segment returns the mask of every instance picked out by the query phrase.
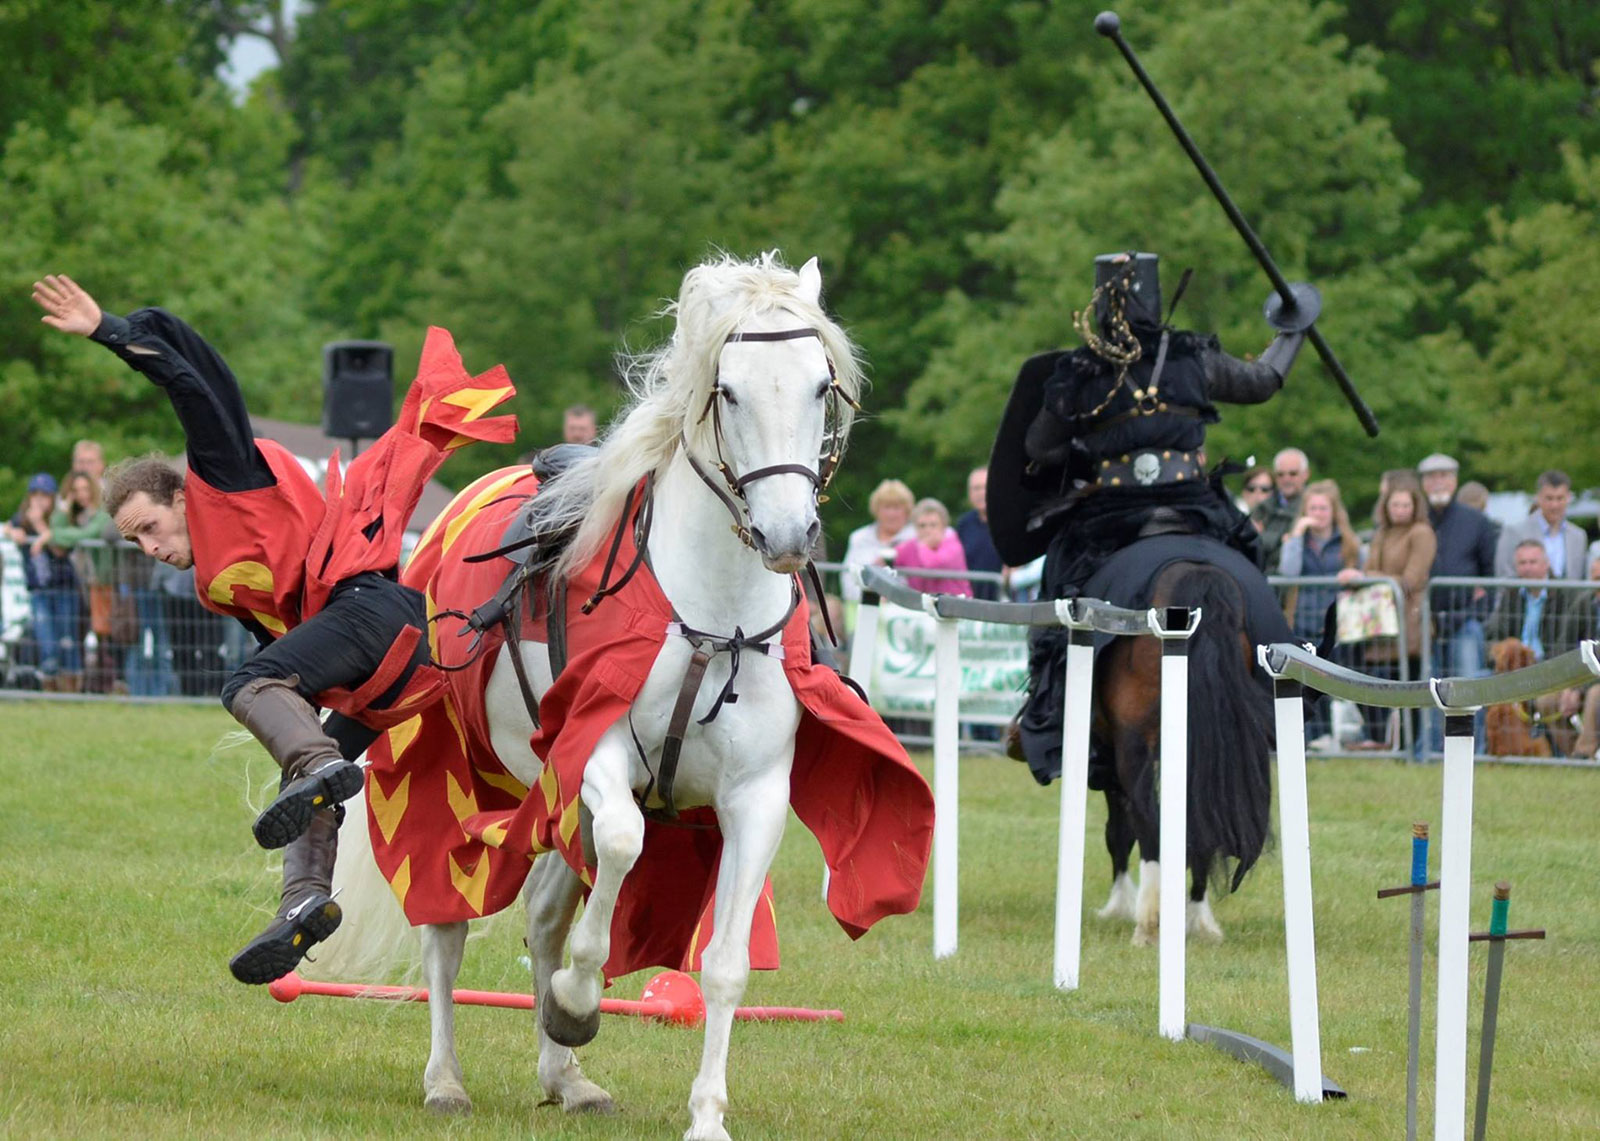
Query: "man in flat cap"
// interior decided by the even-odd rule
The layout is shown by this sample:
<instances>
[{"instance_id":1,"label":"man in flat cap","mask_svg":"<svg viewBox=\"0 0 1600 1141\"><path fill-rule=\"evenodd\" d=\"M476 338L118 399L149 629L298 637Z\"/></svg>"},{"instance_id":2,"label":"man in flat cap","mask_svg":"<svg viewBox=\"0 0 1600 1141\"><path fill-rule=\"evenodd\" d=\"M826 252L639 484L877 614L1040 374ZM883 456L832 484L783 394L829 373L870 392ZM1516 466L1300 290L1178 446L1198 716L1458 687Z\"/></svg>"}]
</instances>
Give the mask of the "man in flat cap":
<instances>
[{"instance_id":1,"label":"man in flat cap","mask_svg":"<svg viewBox=\"0 0 1600 1141\"><path fill-rule=\"evenodd\" d=\"M1429 507L1429 521L1436 535L1437 547L1431 575L1485 578L1495 576L1496 536L1492 522L1482 513L1457 498L1459 464L1452 456L1433 452L1416 466ZM1469 677L1482 673L1485 665L1484 620L1491 600L1485 588L1456 587L1434 589L1431 594L1434 622L1432 653L1435 673ZM1431 718L1430 748L1442 748L1442 720L1436 715ZM1481 712L1476 719L1480 750L1482 745L1483 723Z\"/></svg>"}]
</instances>

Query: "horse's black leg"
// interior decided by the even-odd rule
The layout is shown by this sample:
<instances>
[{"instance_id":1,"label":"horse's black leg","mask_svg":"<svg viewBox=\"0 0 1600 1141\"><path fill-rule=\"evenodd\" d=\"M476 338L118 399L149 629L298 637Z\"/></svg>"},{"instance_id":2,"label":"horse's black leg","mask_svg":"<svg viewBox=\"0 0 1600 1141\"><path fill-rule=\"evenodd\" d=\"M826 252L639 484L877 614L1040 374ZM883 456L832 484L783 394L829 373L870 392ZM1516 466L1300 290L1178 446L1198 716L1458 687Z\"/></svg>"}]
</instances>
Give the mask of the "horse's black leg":
<instances>
[{"instance_id":1,"label":"horse's black leg","mask_svg":"<svg viewBox=\"0 0 1600 1141\"><path fill-rule=\"evenodd\" d=\"M1131 853L1136 838L1123 795L1119 789L1109 788L1105 790L1107 806L1107 818L1105 826L1105 841L1112 866L1113 879L1128 873Z\"/></svg>"}]
</instances>

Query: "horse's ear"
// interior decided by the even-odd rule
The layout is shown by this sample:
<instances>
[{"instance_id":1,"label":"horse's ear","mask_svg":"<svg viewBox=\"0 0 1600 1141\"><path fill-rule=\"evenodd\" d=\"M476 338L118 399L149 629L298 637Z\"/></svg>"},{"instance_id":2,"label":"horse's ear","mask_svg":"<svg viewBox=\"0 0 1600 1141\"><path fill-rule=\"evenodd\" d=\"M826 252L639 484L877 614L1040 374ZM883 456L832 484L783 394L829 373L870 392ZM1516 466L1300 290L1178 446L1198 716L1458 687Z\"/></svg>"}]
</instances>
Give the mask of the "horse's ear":
<instances>
[{"instance_id":1,"label":"horse's ear","mask_svg":"<svg viewBox=\"0 0 1600 1141\"><path fill-rule=\"evenodd\" d=\"M799 294L802 299L813 305L820 305L822 281L817 259L814 255L799 269Z\"/></svg>"}]
</instances>

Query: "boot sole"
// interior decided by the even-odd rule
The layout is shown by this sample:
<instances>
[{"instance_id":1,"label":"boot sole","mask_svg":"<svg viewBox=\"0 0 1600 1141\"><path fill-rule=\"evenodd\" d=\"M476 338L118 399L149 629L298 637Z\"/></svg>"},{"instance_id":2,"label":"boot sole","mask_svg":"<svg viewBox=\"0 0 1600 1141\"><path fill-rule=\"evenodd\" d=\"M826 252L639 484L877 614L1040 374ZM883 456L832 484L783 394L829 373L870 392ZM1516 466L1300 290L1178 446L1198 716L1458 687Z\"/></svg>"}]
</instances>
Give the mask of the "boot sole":
<instances>
[{"instance_id":1,"label":"boot sole","mask_svg":"<svg viewBox=\"0 0 1600 1141\"><path fill-rule=\"evenodd\" d=\"M276 800L263 811L253 825L253 833L260 847L270 850L283 847L305 833L317 811L338 804L358 794L363 789L364 773L360 766L348 761L342 761L311 777L303 778L281 792Z\"/></svg>"},{"instance_id":2,"label":"boot sole","mask_svg":"<svg viewBox=\"0 0 1600 1141\"><path fill-rule=\"evenodd\" d=\"M254 985L270 983L292 971L315 944L328 938L339 927L343 913L337 903L325 897L321 902L306 906L292 923L269 935L260 936L249 944L230 961L230 971L239 982Z\"/></svg>"}]
</instances>

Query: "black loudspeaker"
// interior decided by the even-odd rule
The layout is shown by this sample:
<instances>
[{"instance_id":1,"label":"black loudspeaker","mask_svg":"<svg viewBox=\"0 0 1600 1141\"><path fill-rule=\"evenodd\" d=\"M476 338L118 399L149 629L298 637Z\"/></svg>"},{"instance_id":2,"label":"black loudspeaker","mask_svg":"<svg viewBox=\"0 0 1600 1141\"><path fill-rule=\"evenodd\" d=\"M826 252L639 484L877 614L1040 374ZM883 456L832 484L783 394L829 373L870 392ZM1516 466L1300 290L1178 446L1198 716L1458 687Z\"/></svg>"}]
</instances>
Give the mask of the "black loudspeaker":
<instances>
[{"instance_id":1,"label":"black loudspeaker","mask_svg":"<svg viewBox=\"0 0 1600 1141\"><path fill-rule=\"evenodd\" d=\"M392 345L374 341L338 341L324 345L324 401L322 423L324 435L335 439L372 440L382 435L393 424L393 402Z\"/></svg>"}]
</instances>

